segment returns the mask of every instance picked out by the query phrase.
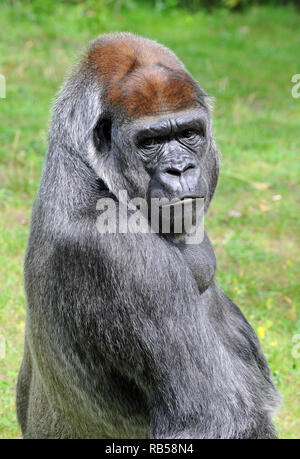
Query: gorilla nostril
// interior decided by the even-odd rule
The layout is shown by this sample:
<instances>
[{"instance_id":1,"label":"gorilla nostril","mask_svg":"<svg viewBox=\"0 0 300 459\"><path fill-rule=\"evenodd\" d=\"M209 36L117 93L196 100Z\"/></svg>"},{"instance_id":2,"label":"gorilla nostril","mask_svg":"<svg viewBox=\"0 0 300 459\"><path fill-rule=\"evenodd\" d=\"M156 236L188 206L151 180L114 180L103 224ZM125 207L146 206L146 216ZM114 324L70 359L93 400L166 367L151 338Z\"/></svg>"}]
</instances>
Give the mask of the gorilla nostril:
<instances>
[{"instance_id":1,"label":"gorilla nostril","mask_svg":"<svg viewBox=\"0 0 300 459\"><path fill-rule=\"evenodd\" d=\"M180 176L181 175L181 171L174 169L167 169L165 172L165 173L176 176Z\"/></svg>"},{"instance_id":2,"label":"gorilla nostril","mask_svg":"<svg viewBox=\"0 0 300 459\"><path fill-rule=\"evenodd\" d=\"M179 177L186 172L191 170L195 168L196 167L192 164L188 164L188 165L180 167L181 166L175 167L171 167L165 170L164 173L175 176Z\"/></svg>"},{"instance_id":3,"label":"gorilla nostril","mask_svg":"<svg viewBox=\"0 0 300 459\"><path fill-rule=\"evenodd\" d=\"M195 169L195 165L191 164L187 166L183 171L184 172L194 169Z\"/></svg>"},{"instance_id":4,"label":"gorilla nostril","mask_svg":"<svg viewBox=\"0 0 300 459\"><path fill-rule=\"evenodd\" d=\"M175 164L170 166L162 172L165 174L172 175L175 177L179 177L186 172L190 171L193 169L195 169L195 165L191 163L187 164Z\"/></svg>"}]
</instances>

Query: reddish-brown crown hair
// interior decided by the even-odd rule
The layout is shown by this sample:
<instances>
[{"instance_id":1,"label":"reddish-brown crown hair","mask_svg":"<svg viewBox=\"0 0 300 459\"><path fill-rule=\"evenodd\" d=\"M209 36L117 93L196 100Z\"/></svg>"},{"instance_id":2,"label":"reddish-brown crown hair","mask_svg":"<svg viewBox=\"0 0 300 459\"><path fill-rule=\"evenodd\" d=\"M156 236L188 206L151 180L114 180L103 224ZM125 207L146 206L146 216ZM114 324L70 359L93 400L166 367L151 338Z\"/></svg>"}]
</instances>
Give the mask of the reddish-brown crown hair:
<instances>
[{"instance_id":1,"label":"reddish-brown crown hair","mask_svg":"<svg viewBox=\"0 0 300 459\"><path fill-rule=\"evenodd\" d=\"M173 53L157 43L128 33L104 36L93 44L88 54L88 66L93 69L104 83L107 101L114 106L123 107L130 117L137 117L157 114L163 111L179 111L199 104L199 88L181 63Z\"/></svg>"}]
</instances>

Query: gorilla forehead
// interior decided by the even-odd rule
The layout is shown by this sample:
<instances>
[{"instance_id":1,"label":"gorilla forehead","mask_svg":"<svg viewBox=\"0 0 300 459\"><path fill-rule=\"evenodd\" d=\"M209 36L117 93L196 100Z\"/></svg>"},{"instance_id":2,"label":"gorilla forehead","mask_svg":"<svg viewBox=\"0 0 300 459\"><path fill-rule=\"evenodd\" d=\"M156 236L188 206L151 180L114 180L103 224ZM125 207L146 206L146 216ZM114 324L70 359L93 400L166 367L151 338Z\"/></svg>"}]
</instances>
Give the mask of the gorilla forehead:
<instances>
[{"instance_id":1,"label":"gorilla forehead","mask_svg":"<svg viewBox=\"0 0 300 459\"><path fill-rule=\"evenodd\" d=\"M97 74L100 80L104 81L105 93L108 102L114 106L123 108L128 116L136 118L137 117L171 111L178 111L197 106L203 102L204 93L185 69L183 65L175 55L162 46L151 40L143 40L131 34L112 34L95 42L91 47L88 56L88 64Z\"/></svg>"}]
</instances>

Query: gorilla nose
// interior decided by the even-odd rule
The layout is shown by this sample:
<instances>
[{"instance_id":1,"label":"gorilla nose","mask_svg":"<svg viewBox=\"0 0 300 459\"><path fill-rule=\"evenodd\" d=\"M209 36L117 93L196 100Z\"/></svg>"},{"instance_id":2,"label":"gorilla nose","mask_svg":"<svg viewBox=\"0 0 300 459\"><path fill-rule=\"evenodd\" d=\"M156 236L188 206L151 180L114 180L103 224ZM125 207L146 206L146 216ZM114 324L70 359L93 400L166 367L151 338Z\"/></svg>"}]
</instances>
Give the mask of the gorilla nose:
<instances>
[{"instance_id":1,"label":"gorilla nose","mask_svg":"<svg viewBox=\"0 0 300 459\"><path fill-rule=\"evenodd\" d=\"M196 191L199 185L200 173L200 167L197 163L190 160L183 161L176 161L170 162L166 164L158 171L157 178L162 186L166 191L175 192L189 192Z\"/></svg>"},{"instance_id":2,"label":"gorilla nose","mask_svg":"<svg viewBox=\"0 0 300 459\"><path fill-rule=\"evenodd\" d=\"M195 165L191 163L189 164L185 164L173 165L169 167L167 167L161 172L164 174L168 174L172 176L180 177L186 173L187 172L191 172L192 169L195 169Z\"/></svg>"}]
</instances>

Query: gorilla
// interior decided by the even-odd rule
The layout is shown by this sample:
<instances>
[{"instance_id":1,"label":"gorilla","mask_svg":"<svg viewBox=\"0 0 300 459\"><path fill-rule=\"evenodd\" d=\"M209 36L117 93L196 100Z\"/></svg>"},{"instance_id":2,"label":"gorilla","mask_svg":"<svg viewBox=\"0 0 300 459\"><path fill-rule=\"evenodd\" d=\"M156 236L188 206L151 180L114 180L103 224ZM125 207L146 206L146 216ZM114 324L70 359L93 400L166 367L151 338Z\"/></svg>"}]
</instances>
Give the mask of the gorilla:
<instances>
[{"instance_id":1,"label":"gorilla","mask_svg":"<svg viewBox=\"0 0 300 459\"><path fill-rule=\"evenodd\" d=\"M119 198L119 191L125 190L129 199L165 198L176 203L192 202L201 197L206 212L216 188L218 176L218 152L213 136L207 95L172 52L156 42L128 33L102 35L92 43L65 83L54 105L49 137L49 145L40 186L34 206L25 263L25 284L27 299L27 310L24 355L17 386L17 414L24 438L145 438L168 439L236 438L277 438L271 417L280 399L256 335L236 305L220 290L215 281L216 259L206 232L198 243L189 244L187 231L171 232L137 232L99 232L96 221L101 214L96 203L105 198L132 215L132 211Z\"/></svg>"}]
</instances>

